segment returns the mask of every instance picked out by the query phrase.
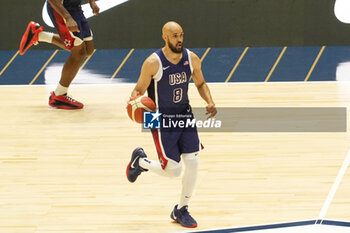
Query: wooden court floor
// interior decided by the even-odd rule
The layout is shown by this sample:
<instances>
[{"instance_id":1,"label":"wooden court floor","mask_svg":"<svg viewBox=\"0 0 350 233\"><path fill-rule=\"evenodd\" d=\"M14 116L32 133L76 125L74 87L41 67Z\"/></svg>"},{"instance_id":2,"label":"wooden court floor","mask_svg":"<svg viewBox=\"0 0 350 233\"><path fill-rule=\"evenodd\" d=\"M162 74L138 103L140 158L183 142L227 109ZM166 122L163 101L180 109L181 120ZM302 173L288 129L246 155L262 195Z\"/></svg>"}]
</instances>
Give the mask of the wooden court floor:
<instances>
[{"instance_id":1,"label":"wooden court floor","mask_svg":"<svg viewBox=\"0 0 350 233\"><path fill-rule=\"evenodd\" d=\"M157 159L151 135L140 130L140 126L128 119L125 108L128 97L134 85L128 84L109 85L73 85L71 91L74 97L85 104L85 109L74 111L57 110L48 108L47 103L52 86L0 86L0 233L71 233L92 232L97 233L128 232L184 232L188 230L172 222L169 216L174 205L178 202L182 179L172 179L160 177L149 172L141 175L134 185L128 182L125 175L126 166L135 147L142 146L151 159ZM350 148L350 133L286 133L201 133L200 137L206 148L200 154L200 167L198 184L189 209L200 225L196 230L314 219L318 218L333 184ZM350 107L350 83L342 82L209 84L217 107ZM326 211L324 218L350 221L350 171L348 168ZM190 92L192 107L205 106L192 85Z\"/></svg>"}]
</instances>

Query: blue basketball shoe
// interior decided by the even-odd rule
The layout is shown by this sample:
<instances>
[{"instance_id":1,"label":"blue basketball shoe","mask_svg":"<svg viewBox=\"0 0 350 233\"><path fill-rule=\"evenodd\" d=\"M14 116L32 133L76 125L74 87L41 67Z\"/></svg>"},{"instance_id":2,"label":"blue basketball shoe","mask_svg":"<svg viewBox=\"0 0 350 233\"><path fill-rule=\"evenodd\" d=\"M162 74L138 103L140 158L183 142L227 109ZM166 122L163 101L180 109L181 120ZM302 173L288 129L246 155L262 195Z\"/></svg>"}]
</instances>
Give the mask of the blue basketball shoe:
<instances>
[{"instance_id":1,"label":"blue basketball shoe","mask_svg":"<svg viewBox=\"0 0 350 233\"><path fill-rule=\"evenodd\" d=\"M179 223L184 227L193 228L197 227L197 223L188 212L188 207L187 205L182 207L181 209L177 209L177 206L179 205L175 205L174 209L171 214L170 217L174 220Z\"/></svg>"},{"instance_id":2,"label":"blue basketball shoe","mask_svg":"<svg viewBox=\"0 0 350 233\"><path fill-rule=\"evenodd\" d=\"M131 159L127 167L126 174L129 181L133 183L134 182L135 182L138 176L143 172L148 171L147 169L142 168L139 164L139 159L141 158L145 158L147 157L142 148L136 148L133 152L131 158Z\"/></svg>"}]
</instances>

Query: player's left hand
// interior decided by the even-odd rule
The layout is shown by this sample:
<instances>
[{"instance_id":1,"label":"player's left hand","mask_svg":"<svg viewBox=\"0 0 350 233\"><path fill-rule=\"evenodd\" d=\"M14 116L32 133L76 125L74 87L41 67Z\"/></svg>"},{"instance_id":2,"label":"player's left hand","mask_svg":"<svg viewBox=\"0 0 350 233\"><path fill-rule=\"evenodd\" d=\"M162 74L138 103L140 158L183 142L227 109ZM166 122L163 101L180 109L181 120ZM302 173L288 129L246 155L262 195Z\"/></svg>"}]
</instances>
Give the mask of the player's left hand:
<instances>
[{"instance_id":1,"label":"player's left hand","mask_svg":"<svg viewBox=\"0 0 350 233\"><path fill-rule=\"evenodd\" d=\"M99 15L100 8L98 6L95 2L96 1L91 1L90 4L91 7L95 16Z\"/></svg>"},{"instance_id":2,"label":"player's left hand","mask_svg":"<svg viewBox=\"0 0 350 233\"><path fill-rule=\"evenodd\" d=\"M206 115L208 115L207 119L214 117L217 113L217 110L215 104L208 104L206 108Z\"/></svg>"}]
</instances>

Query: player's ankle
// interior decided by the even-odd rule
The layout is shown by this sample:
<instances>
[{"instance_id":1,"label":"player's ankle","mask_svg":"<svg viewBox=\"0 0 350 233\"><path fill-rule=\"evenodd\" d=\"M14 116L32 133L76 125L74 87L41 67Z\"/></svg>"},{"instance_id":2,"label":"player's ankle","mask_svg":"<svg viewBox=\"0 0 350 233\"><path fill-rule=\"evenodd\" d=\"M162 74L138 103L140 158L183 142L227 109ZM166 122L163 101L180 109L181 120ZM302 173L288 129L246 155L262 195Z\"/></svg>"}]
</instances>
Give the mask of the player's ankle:
<instances>
[{"instance_id":1,"label":"player's ankle","mask_svg":"<svg viewBox=\"0 0 350 233\"><path fill-rule=\"evenodd\" d=\"M67 93L68 91L68 87L65 87L63 86L59 83L55 91L54 92L56 96L59 95L63 95Z\"/></svg>"},{"instance_id":2,"label":"player's ankle","mask_svg":"<svg viewBox=\"0 0 350 233\"><path fill-rule=\"evenodd\" d=\"M54 34L54 33L42 31L42 33L41 31L38 35L38 38L39 42L53 43L52 42Z\"/></svg>"}]
</instances>

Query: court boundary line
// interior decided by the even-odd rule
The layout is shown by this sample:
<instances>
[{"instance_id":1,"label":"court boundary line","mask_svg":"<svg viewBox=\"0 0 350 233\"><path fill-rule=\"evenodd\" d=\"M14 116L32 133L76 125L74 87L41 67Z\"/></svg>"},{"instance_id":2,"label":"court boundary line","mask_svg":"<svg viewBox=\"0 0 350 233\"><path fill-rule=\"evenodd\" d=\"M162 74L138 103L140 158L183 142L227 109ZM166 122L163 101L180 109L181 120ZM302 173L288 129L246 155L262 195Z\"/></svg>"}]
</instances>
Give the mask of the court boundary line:
<instances>
[{"instance_id":1,"label":"court boundary line","mask_svg":"<svg viewBox=\"0 0 350 233\"><path fill-rule=\"evenodd\" d=\"M10 67L10 65L17 56L19 53L19 49L12 57L8 62L3 68L0 72L0 76L3 74L8 67L9 65Z\"/></svg>"},{"instance_id":2,"label":"court boundary line","mask_svg":"<svg viewBox=\"0 0 350 233\"><path fill-rule=\"evenodd\" d=\"M329 192L325 202L322 208L318 217L318 219L316 222L319 220L322 225L323 220L325 217L327 213L329 207L341 182L343 178L350 163L350 150L349 150L345 158L339 171L331 188Z\"/></svg>"}]
</instances>

